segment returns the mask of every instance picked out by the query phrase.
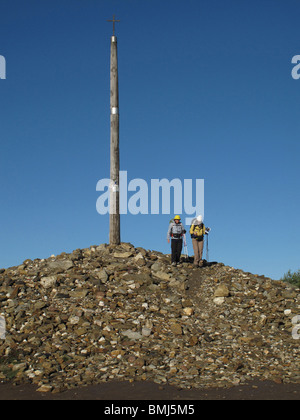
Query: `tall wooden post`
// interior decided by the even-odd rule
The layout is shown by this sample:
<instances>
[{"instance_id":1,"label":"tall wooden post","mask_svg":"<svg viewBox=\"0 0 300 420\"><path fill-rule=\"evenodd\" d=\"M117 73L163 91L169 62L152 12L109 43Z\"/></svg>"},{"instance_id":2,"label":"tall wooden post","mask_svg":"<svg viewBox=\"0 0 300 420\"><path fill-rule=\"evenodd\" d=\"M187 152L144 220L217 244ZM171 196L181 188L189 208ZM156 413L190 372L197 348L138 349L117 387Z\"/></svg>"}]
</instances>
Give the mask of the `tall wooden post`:
<instances>
[{"instance_id":1,"label":"tall wooden post","mask_svg":"<svg viewBox=\"0 0 300 420\"><path fill-rule=\"evenodd\" d=\"M113 35L111 38L111 49L110 72L110 122L111 126L110 141L110 218L109 241L111 245L117 245L121 243L120 232L120 217L119 194L119 172L120 168L119 157L119 103L118 80L118 69L117 46L117 38L115 35L115 22L119 22L113 16L113 25Z\"/></svg>"}]
</instances>

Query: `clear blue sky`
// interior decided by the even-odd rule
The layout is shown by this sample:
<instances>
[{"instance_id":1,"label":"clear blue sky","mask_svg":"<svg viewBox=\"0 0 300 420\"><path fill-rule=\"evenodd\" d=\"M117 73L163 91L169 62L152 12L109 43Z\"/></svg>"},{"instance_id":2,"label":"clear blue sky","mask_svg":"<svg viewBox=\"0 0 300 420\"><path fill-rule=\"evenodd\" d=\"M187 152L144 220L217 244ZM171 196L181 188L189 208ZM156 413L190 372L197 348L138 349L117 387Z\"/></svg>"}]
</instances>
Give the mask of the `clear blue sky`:
<instances>
[{"instance_id":1,"label":"clear blue sky","mask_svg":"<svg viewBox=\"0 0 300 420\"><path fill-rule=\"evenodd\" d=\"M244 270L278 279L289 269L299 270L299 224L300 81L292 78L292 57L300 54L299 33L300 4L298 0L275 1L271 0L163 0L1 0L0 53L7 61L7 80L0 80L0 127L1 149L0 158L1 196L0 267L17 265L27 258L41 258L108 241L108 216L101 216L96 212L97 180L109 177L109 68L111 25L105 21L114 15L122 21L117 26L119 64L121 169L128 172L128 179L141 178L149 182L153 178L205 179L205 223L213 228L210 238L210 258ZM170 248L165 239L170 215L126 215L121 218L122 241L168 253ZM192 255L192 244L188 239L189 251Z\"/></svg>"}]
</instances>

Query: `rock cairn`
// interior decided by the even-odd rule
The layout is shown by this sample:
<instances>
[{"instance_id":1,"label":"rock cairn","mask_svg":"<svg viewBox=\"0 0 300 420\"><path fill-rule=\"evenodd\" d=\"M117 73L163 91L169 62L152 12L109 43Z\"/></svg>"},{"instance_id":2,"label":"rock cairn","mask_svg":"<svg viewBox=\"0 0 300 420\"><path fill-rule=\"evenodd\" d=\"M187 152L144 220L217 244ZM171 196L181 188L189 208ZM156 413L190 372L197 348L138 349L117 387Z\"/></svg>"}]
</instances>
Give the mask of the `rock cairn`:
<instances>
[{"instance_id":1,"label":"rock cairn","mask_svg":"<svg viewBox=\"0 0 300 420\"><path fill-rule=\"evenodd\" d=\"M12 381L17 384L34 383L40 391L59 392L68 388L114 380L125 381L151 381L186 388L226 387L245 383L255 379L292 383L300 383L300 342L293 337L293 317L300 315L300 291L285 283L245 272L217 263L201 268L194 268L191 263L184 262L178 267L170 266L170 257L161 253L137 248L127 242L117 246L100 245L44 259L27 260L20 266L0 270L0 314L6 325L6 337L0 341L0 382Z\"/></svg>"}]
</instances>

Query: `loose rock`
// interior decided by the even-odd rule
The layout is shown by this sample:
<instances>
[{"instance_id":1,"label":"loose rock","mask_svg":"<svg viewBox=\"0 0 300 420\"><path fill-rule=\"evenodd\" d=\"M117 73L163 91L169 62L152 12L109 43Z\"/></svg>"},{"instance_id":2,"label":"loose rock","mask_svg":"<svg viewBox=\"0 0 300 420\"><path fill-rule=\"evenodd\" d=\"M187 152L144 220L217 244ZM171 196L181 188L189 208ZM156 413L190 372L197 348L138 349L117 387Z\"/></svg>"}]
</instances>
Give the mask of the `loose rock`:
<instances>
[{"instance_id":1,"label":"loose rock","mask_svg":"<svg viewBox=\"0 0 300 420\"><path fill-rule=\"evenodd\" d=\"M26 260L19 266L0 270L0 317L5 320L6 333L0 341L0 382L12 381L16 384L34 383L40 392L57 392L80 385L95 384L111 380L145 380L187 388L226 387L247 382L254 379L279 381L285 383L300 383L300 359L299 342L293 338L294 318L300 314L300 291L290 285L216 263L207 265L200 269L185 261L180 267L171 267L170 257L155 251L148 251L123 242L120 246L100 245L44 259Z\"/></svg>"}]
</instances>

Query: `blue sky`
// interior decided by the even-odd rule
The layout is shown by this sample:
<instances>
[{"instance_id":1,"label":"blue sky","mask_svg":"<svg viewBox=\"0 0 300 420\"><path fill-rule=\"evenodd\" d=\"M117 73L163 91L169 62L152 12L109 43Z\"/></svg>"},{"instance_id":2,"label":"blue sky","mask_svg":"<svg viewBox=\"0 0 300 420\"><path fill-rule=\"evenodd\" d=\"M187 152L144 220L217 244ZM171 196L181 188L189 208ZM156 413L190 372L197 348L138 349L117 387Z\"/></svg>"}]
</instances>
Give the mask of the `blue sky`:
<instances>
[{"instance_id":1,"label":"blue sky","mask_svg":"<svg viewBox=\"0 0 300 420\"><path fill-rule=\"evenodd\" d=\"M111 25L105 21L114 15L122 21L117 25L120 97L120 145L121 169L128 172L128 180L141 178L150 183L152 179L205 179L205 223L213 228L210 237L210 258L244 270L278 279L289 269L299 270L299 191L300 81L291 77L293 55L300 55L299 36L300 1L246 0L159 0L1 0L0 53L6 60L6 80L0 80L0 135L1 143L0 166L1 221L0 266L5 267L21 264L27 258L41 258L108 241L108 216L100 216L96 210L98 180L109 177L109 69ZM121 241L169 253L166 237L170 215L128 215L121 217ZM192 243L188 238L189 253L192 254Z\"/></svg>"}]
</instances>

